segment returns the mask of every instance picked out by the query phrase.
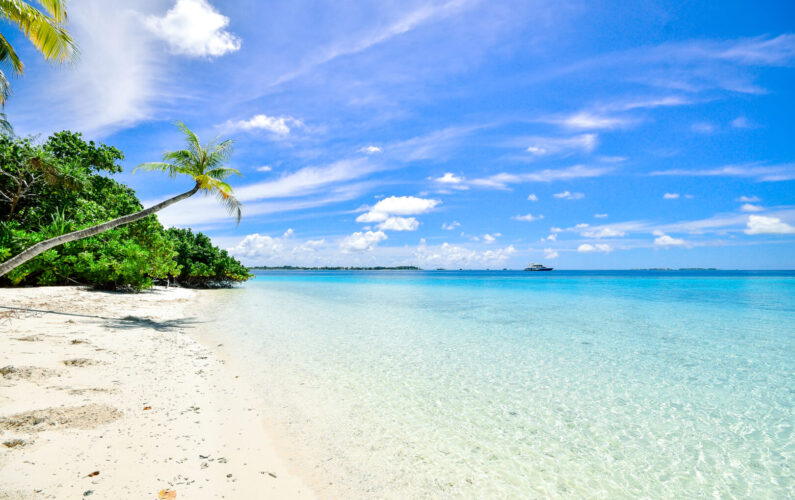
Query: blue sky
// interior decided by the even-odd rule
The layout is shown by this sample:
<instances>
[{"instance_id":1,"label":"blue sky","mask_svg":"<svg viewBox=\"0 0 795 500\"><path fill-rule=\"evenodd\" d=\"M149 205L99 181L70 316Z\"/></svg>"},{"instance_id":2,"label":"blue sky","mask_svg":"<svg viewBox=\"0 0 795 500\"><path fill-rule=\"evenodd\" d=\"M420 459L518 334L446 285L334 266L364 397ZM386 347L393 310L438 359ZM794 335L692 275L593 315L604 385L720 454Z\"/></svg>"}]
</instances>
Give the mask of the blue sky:
<instances>
[{"instance_id":1,"label":"blue sky","mask_svg":"<svg viewBox=\"0 0 795 500\"><path fill-rule=\"evenodd\" d=\"M27 65L26 76L13 79L14 92L5 109L19 135L46 134L66 127L124 150L126 173L119 176L148 204L187 189L191 182L170 180L153 173L129 173L135 165L182 145L172 121L183 120L205 140L219 134L237 141L231 164L245 175L232 181L245 209L239 227L209 198L190 199L161 214L164 224L198 228L248 264L355 265L419 265L426 268L520 268L532 261L569 269L654 267L795 268L795 5L789 2L438 1L364 1L142 0L134 5L116 0L76 0L70 3L70 27L82 50L75 64L58 68L44 63L17 35L14 39Z\"/></svg>"}]
</instances>

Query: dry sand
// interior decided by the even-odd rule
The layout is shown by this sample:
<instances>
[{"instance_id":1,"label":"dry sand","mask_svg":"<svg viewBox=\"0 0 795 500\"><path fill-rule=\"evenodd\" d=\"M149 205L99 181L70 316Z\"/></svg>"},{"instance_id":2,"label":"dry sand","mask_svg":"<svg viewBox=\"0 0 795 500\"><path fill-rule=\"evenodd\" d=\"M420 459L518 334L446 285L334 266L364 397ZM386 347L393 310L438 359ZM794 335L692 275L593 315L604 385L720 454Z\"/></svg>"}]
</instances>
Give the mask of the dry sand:
<instances>
[{"instance_id":1,"label":"dry sand","mask_svg":"<svg viewBox=\"0 0 795 500\"><path fill-rule=\"evenodd\" d=\"M312 490L288 470L288 464L278 455L259 412L265 405L211 349L199 343L191 332L197 325L195 310L199 295L213 293L178 289L158 289L140 294L113 294L76 287L0 289L0 499L59 498L157 499L163 490L176 491L176 498L271 498L275 499L314 498Z\"/></svg>"}]
</instances>

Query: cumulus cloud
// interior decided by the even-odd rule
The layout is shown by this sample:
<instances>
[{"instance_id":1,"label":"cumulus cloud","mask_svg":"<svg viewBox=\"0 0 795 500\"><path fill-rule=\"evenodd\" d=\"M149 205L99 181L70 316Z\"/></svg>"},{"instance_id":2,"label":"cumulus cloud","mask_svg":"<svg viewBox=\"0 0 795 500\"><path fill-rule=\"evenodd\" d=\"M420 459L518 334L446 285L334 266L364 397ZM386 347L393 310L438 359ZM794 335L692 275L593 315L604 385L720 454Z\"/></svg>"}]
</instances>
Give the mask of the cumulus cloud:
<instances>
[{"instance_id":1,"label":"cumulus cloud","mask_svg":"<svg viewBox=\"0 0 795 500\"><path fill-rule=\"evenodd\" d=\"M594 244L596 245L588 244L581 244L577 249L578 252L585 253L591 253L596 252L607 253L612 251L612 247L607 244Z\"/></svg>"},{"instance_id":2,"label":"cumulus cloud","mask_svg":"<svg viewBox=\"0 0 795 500\"><path fill-rule=\"evenodd\" d=\"M584 198L584 194L576 192L572 193L567 190L563 192L554 194L553 197L560 199L575 200Z\"/></svg>"},{"instance_id":3,"label":"cumulus cloud","mask_svg":"<svg viewBox=\"0 0 795 500\"><path fill-rule=\"evenodd\" d=\"M764 211L764 208L762 206L749 203L744 203L740 208L741 211L746 212L757 212Z\"/></svg>"},{"instance_id":4,"label":"cumulus cloud","mask_svg":"<svg viewBox=\"0 0 795 500\"><path fill-rule=\"evenodd\" d=\"M674 246L685 246L686 244L685 240L677 238L672 237L666 234L661 233L657 233L658 237L654 241L655 246L669 247Z\"/></svg>"},{"instance_id":5,"label":"cumulus cloud","mask_svg":"<svg viewBox=\"0 0 795 500\"><path fill-rule=\"evenodd\" d=\"M418 215L428 212L441 203L439 200L415 197L411 196L390 196L379 201L368 211L357 217L356 221L364 223L380 222L383 223L395 216ZM393 221L389 226L402 227L402 223ZM395 230L408 230L406 229L392 229ZM417 223L416 219L413 219L415 224Z\"/></svg>"},{"instance_id":6,"label":"cumulus cloud","mask_svg":"<svg viewBox=\"0 0 795 500\"><path fill-rule=\"evenodd\" d=\"M663 195L663 199L671 200L672 199L676 199L680 198L680 194L678 193L666 193Z\"/></svg>"},{"instance_id":7,"label":"cumulus cloud","mask_svg":"<svg viewBox=\"0 0 795 500\"><path fill-rule=\"evenodd\" d=\"M247 235L236 245L228 249L231 254L247 263L271 265L292 264L296 262L304 262L310 255L314 255L318 248L325 244L325 239L298 241L294 240L294 232L291 228L281 235L274 237L257 233Z\"/></svg>"},{"instance_id":8,"label":"cumulus cloud","mask_svg":"<svg viewBox=\"0 0 795 500\"><path fill-rule=\"evenodd\" d=\"M546 248L545 250L544 248L544 255L545 259L549 259L549 260L558 258L560 254L556 251L550 248Z\"/></svg>"},{"instance_id":9,"label":"cumulus cloud","mask_svg":"<svg viewBox=\"0 0 795 500\"><path fill-rule=\"evenodd\" d=\"M487 244L491 244L495 242L496 242L497 237L501 236L500 235L499 233L494 233L494 235L490 234L486 233L488 234L484 234L482 238L485 243Z\"/></svg>"},{"instance_id":10,"label":"cumulus cloud","mask_svg":"<svg viewBox=\"0 0 795 500\"><path fill-rule=\"evenodd\" d=\"M256 168L255 170L259 172L268 172L272 171L272 167L271 167L267 165Z\"/></svg>"},{"instance_id":11,"label":"cumulus cloud","mask_svg":"<svg viewBox=\"0 0 795 500\"><path fill-rule=\"evenodd\" d=\"M742 195L734 201L746 203L753 203L761 201L759 197L755 196L746 196Z\"/></svg>"},{"instance_id":12,"label":"cumulus cloud","mask_svg":"<svg viewBox=\"0 0 795 500\"><path fill-rule=\"evenodd\" d=\"M512 217L513 220L530 222L540 220L544 218L544 216L540 214L536 216L532 214L529 213L525 215L517 215Z\"/></svg>"},{"instance_id":13,"label":"cumulus cloud","mask_svg":"<svg viewBox=\"0 0 795 500\"><path fill-rule=\"evenodd\" d=\"M414 231L418 229L419 223L416 218L412 217L407 218L405 217L390 217L378 224L377 228L383 231L387 230L396 231Z\"/></svg>"},{"instance_id":14,"label":"cumulus cloud","mask_svg":"<svg viewBox=\"0 0 795 500\"><path fill-rule=\"evenodd\" d=\"M380 153L383 151L381 147L370 145L361 148L357 151L359 152L367 154L373 154Z\"/></svg>"},{"instance_id":15,"label":"cumulus cloud","mask_svg":"<svg viewBox=\"0 0 795 500\"><path fill-rule=\"evenodd\" d=\"M542 238L542 241L557 241L557 233L550 233L546 238Z\"/></svg>"},{"instance_id":16,"label":"cumulus cloud","mask_svg":"<svg viewBox=\"0 0 795 500\"><path fill-rule=\"evenodd\" d=\"M303 122L291 116L282 116L276 117L263 114L258 114L247 120L229 121L224 124L223 128L230 131L239 130L247 131L258 130L262 130L270 132L278 136L285 136L289 135L292 129L304 126Z\"/></svg>"},{"instance_id":17,"label":"cumulus cloud","mask_svg":"<svg viewBox=\"0 0 795 500\"><path fill-rule=\"evenodd\" d=\"M205 0L177 0L176 4L161 17L157 16L147 16L144 20L145 27L156 36L166 42L174 53L194 57L207 57L220 56L240 49L241 43L239 38L226 30L229 23L229 18L221 14Z\"/></svg>"},{"instance_id":18,"label":"cumulus cloud","mask_svg":"<svg viewBox=\"0 0 795 500\"><path fill-rule=\"evenodd\" d=\"M443 223L442 225L442 229L445 230L453 230L460 226L461 225L458 221L454 221L451 223Z\"/></svg>"},{"instance_id":19,"label":"cumulus cloud","mask_svg":"<svg viewBox=\"0 0 795 500\"><path fill-rule=\"evenodd\" d=\"M491 249L484 251L479 251L456 245L452 245L446 242L441 245L435 246L428 246L423 238L413 254L420 265L428 267L459 267L463 268L474 267L485 267L501 264L517 251L512 245L504 248Z\"/></svg>"},{"instance_id":20,"label":"cumulus cloud","mask_svg":"<svg viewBox=\"0 0 795 500\"><path fill-rule=\"evenodd\" d=\"M538 201L538 197L534 194L530 194L527 199L529 201L536 202Z\"/></svg>"},{"instance_id":21,"label":"cumulus cloud","mask_svg":"<svg viewBox=\"0 0 795 500\"><path fill-rule=\"evenodd\" d=\"M380 242L387 239L387 235L382 231L368 231L366 232L355 232L343 239L340 243L340 248L344 253L359 252L365 252L370 251Z\"/></svg>"},{"instance_id":22,"label":"cumulus cloud","mask_svg":"<svg viewBox=\"0 0 795 500\"><path fill-rule=\"evenodd\" d=\"M597 213L593 215L595 216L593 217L598 218L607 218L608 216L608 214L604 213Z\"/></svg>"},{"instance_id":23,"label":"cumulus cloud","mask_svg":"<svg viewBox=\"0 0 795 500\"><path fill-rule=\"evenodd\" d=\"M795 234L795 227L779 219L781 218L756 215L751 215L748 217L747 226L744 233L751 235L762 234Z\"/></svg>"}]
</instances>

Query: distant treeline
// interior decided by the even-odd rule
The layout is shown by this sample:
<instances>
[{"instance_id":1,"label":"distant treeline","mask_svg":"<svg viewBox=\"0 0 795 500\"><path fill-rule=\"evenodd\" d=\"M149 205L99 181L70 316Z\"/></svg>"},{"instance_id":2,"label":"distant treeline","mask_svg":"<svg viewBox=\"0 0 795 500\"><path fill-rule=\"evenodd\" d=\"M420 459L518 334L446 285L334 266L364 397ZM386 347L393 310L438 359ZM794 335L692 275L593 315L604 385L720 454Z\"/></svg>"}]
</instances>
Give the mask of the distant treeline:
<instances>
[{"instance_id":1,"label":"distant treeline","mask_svg":"<svg viewBox=\"0 0 795 500\"><path fill-rule=\"evenodd\" d=\"M275 267L263 266L256 266L252 267L249 267L249 270L295 270L318 271L338 271L336 270L350 271L421 271L421 268L414 266L402 266L386 267L382 266L370 267L345 267L339 266L311 267L289 266L279 266Z\"/></svg>"},{"instance_id":2,"label":"distant treeline","mask_svg":"<svg viewBox=\"0 0 795 500\"><path fill-rule=\"evenodd\" d=\"M679 269L671 268L642 268L638 269L630 269L633 271L716 271L720 269L714 268L677 268Z\"/></svg>"}]
</instances>

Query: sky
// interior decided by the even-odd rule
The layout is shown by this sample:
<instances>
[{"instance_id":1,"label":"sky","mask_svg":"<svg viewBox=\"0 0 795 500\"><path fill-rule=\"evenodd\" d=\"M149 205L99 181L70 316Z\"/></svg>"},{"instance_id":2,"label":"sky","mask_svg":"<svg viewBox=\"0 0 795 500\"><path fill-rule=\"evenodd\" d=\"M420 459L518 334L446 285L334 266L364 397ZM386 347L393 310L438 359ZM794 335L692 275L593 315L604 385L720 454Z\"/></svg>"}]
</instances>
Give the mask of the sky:
<instances>
[{"instance_id":1,"label":"sky","mask_svg":"<svg viewBox=\"0 0 795 500\"><path fill-rule=\"evenodd\" d=\"M13 94L4 108L18 135L45 136L63 128L82 132L86 138L117 146L125 153L125 172L116 177L134 188L146 206L191 188L192 181L132 169L184 144L174 122L181 119L206 142L217 136L236 141L230 164L244 175L230 180L244 208L239 226L212 198L196 197L176 204L159 215L165 226L194 227L249 265L415 265L425 268L523 268L532 261L563 269L615 269L661 267L715 267L725 269L795 269L795 5L791 1L719 2L475 0L356 0L271 2L250 0L74 0L68 3L69 28L80 47L79 58L65 66L46 64L20 35L4 27L27 66L24 76L12 78Z\"/></svg>"}]
</instances>

